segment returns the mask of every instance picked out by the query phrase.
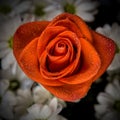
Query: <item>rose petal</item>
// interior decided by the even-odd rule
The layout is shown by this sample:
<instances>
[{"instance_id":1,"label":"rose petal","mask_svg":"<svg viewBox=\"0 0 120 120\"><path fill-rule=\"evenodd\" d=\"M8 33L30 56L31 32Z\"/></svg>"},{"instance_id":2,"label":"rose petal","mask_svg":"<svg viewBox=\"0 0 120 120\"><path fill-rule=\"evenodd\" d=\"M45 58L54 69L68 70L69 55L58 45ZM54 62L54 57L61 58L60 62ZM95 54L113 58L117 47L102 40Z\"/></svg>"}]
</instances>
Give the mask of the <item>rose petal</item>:
<instances>
[{"instance_id":1,"label":"rose petal","mask_svg":"<svg viewBox=\"0 0 120 120\"><path fill-rule=\"evenodd\" d=\"M67 30L65 27L58 26L56 27L47 27L41 35L39 39L37 49L38 57L39 59L42 53L45 49L48 43L52 40L59 34L64 31Z\"/></svg>"},{"instance_id":2,"label":"rose petal","mask_svg":"<svg viewBox=\"0 0 120 120\"><path fill-rule=\"evenodd\" d=\"M77 36L82 37L83 37L83 34L81 34L81 30L79 28L74 22L67 18L63 19L61 21L61 19L57 21L56 20L55 24L53 20L53 24L50 26L62 26L68 29L68 30L73 32L77 34Z\"/></svg>"},{"instance_id":3,"label":"rose petal","mask_svg":"<svg viewBox=\"0 0 120 120\"><path fill-rule=\"evenodd\" d=\"M19 64L25 73L32 79L38 82L39 82L39 79L41 79L41 83L47 84L55 86L53 85L61 85L61 81L60 83L59 81L55 83L53 82L48 82L50 81L46 82L48 83L44 82L48 80L45 80L40 76L39 69L39 65L37 59L38 59L36 53L37 49L36 51L37 45L36 45L38 41L37 39L33 39L39 36L49 23L50 22L44 21L41 22L33 22L27 23L19 27L14 36L13 47L14 54Z\"/></svg>"},{"instance_id":4,"label":"rose petal","mask_svg":"<svg viewBox=\"0 0 120 120\"><path fill-rule=\"evenodd\" d=\"M56 87L47 86L43 86L50 91L52 93L59 98L60 98L66 101L74 102L76 100L83 98L87 93L90 88L91 84L91 81L88 81L82 84L72 85L54 86Z\"/></svg>"},{"instance_id":5,"label":"rose petal","mask_svg":"<svg viewBox=\"0 0 120 120\"><path fill-rule=\"evenodd\" d=\"M106 69L111 62L115 53L115 45L113 41L103 36L96 33L89 29L87 25L82 21L82 19L77 16L71 14L65 13L63 13L55 18L50 22L36 22L30 23L23 25L19 28L15 34L14 39L13 47L15 56L18 61L18 62L24 71L29 77L37 82L39 82L52 93L58 97L68 101L74 101L81 98L85 96L89 89L93 81L99 77ZM71 41L73 45L76 44L73 39L77 38L77 42L81 44L79 45L75 45L76 49L76 55L74 52L73 57L76 57L65 69L63 74L65 74L65 76L59 76L59 72L53 72L53 73L48 71L48 78L49 78L49 75L57 77L55 79L45 79L43 75L41 73L41 69L44 69L45 64L47 66L46 62L45 62L47 58L47 52L46 47L51 42L49 41L53 40L61 34L59 33L63 33L64 37L65 37L64 31L70 31L76 34L77 37L72 38ZM78 66L76 71L76 69L72 71L70 69L75 67ZM43 58L43 63L41 63L40 59L41 55ZM67 33L67 38L70 37L71 38L70 34ZM43 68L40 68L41 64L43 64ZM69 58L65 58L65 62ZM63 53L67 53L66 51ZM52 57L51 60L53 62ZM57 51L55 54L58 53Z\"/></svg>"},{"instance_id":6,"label":"rose petal","mask_svg":"<svg viewBox=\"0 0 120 120\"><path fill-rule=\"evenodd\" d=\"M68 23L69 25L67 25L68 29L70 25L71 26L71 29L73 29L77 26L86 39L90 41L90 42L94 41L92 40L92 36L88 27L83 20L79 17L75 15L67 13L64 13L54 18L50 24L47 26L52 26L57 25L57 22L59 26L66 26L66 23L69 21L70 21L75 24L74 25L73 27L72 23L71 25L70 22ZM65 22L59 23L58 22L63 20L66 20L67 22L63 23Z\"/></svg>"},{"instance_id":7,"label":"rose petal","mask_svg":"<svg viewBox=\"0 0 120 120\"><path fill-rule=\"evenodd\" d=\"M99 57L99 55L96 51L94 47L86 40L82 38L80 39L81 43L81 48L82 46L81 53L81 57L83 62L81 67L78 73L69 77L60 79L60 81L68 84L78 84L83 83L87 81L92 79L97 73L99 69L101 66L101 61Z\"/></svg>"},{"instance_id":8,"label":"rose petal","mask_svg":"<svg viewBox=\"0 0 120 120\"><path fill-rule=\"evenodd\" d=\"M111 39L107 38L104 36L91 30L91 32L93 36L93 41L94 39L93 46L95 47L99 54L101 61L101 67L97 74L96 75L93 79L95 80L104 73L104 72L110 64L112 61L116 50L116 46L115 44Z\"/></svg>"},{"instance_id":9,"label":"rose petal","mask_svg":"<svg viewBox=\"0 0 120 120\"><path fill-rule=\"evenodd\" d=\"M49 23L48 21L42 21L40 22L32 22L21 25L16 32L14 36L13 44L13 48L14 54L18 60L20 54L26 45L30 42L36 37L39 36Z\"/></svg>"},{"instance_id":10,"label":"rose petal","mask_svg":"<svg viewBox=\"0 0 120 120\"><path fill-rule=\"evenodd\" d=\"M37 38L34 39L24 48L22 52L19 56L19 60L18 58L19 64L24 71L30 78L39 83L40 82L42 84L53 86L60 86L64 84L59 81L54 81L50 82L52 81L45 79L44 80L40 73L39 63L38 61L36 49L37 49L37 44L39 39Z\"/></svg>"},{"instance_id":11,"label":"rose petal","mask_svg":"<svg viewBox=\"0 0 120 120\"><path fill-rule=\"evenodd\" d=\"M51 73L53 72L47 71L49 70L45 67L46 65L47 53L45 50L41 57L42 58L41 61L42 59L41 63L42 61L41 66L41 72L42 72L41 74L45 76L43 77L51 80L55 80L63 77L69 74L72 74L74 72L78 65L80 59L80 55L81 49L80 41L77 37L75 33L69 31L65 31L64 33L64 31L57 36L60 37L61 37L65 39L69 39L69 42L72 42L73 46L71 46L71 47L75 46L73 47L76 47L77 51L76 49L76 56L73 57L76 57L74 61L71 62L69 66L68 66L64 69L59 72L56 72L58 71ZM72 54L71 52L71 56L73 56ZM56 38L55 40L57 40ZM55 60L57 60L56 58ZM72 51L72 48L71 49Z\"/></svg>"}]
</instances>

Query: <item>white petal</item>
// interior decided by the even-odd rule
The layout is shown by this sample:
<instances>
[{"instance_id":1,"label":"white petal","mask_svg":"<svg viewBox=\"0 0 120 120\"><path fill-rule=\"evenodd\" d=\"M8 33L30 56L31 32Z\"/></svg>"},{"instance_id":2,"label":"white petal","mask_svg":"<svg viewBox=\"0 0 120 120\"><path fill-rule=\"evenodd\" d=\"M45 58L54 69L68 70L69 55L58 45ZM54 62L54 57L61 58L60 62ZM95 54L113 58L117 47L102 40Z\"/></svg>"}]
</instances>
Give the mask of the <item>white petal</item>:
<instances>
[{"instance_id":1,"label":"white petal","mask_svg":"<svg viewBox=\"0 0 120 120\"><path fill-rule=\"evenodd\" d=\"M102 27L98 27L97 29L96 27L96 32L100 33L104 35L105 35L105 32L103 28Z\"/></svg>"},{"instance_id":2,"label":"white petal","mask_svg":"<svg viewBox=\"0 0 120 120\"><path fill-rule=\"evenodd\" d=\"M8 41L11 36L11 33L9 29L8 30L9 26L9 24L7 27L7 22L1 22L0 25L1 26L0 33L1 38L2 42L4 40L6 43Z\"/></svg>"},{"instance_id":3,"label":"white petal","mask_svg":"<svg viewBox=\"0 0 120 120\"><path fill-rule=\"evenodd\" d=\"M41 5L46 6L50 4L51 3L53 3L53 0L52 1L50 0L34 0L33 3L35 5Z\"/></svg>"},{"instance_id":4,"label":"white petal","mask_svg":"<svg viewBox=\"0 0 120 120\"><path fill-rule=\"evenodd\" d=\"M120 120L120 114L114 111L113 111L106 113L101 120Z\"/></svg>"},{"instance_id":5,"label":"white petal","mask_svg":"<svg viewBox=\"0 0 120 120\"><path fill-rule=\"evenodd\" d=\"M29 115L30 113L33 117L34 115L34 118L38 118L40 114L42 106L43 105L38 104L34 104L28 108Z\"/></svg>"},{"instance_id":6,"label":"white petal","mask_svg":"<svg viewBox=\"0 0 120 120\"><path fill-rule=\"evenodd\" d=\"M23 2L22 2L18 5L16 5L18 6L14 8L14 10L17 14L20 13L24 12L30 8L31 4L31 2L29 1L25 1Z\"/></svg>"},{"instance_id":7,"label":"white petal","mask_svg":"<svg viewBox=\"0 0 120 120\"><path fill-rule=\"evenodd\" d=\"M19 80L21 80L28 79L28 78L22 70L17 63L16 59L15 61L16 65L16 69L15 67L16 70L14 74L15 75L16 75Z\"/></svg>"},{"instance_id":8,"label":"white petal","mask_svg":"<svg viewBox=\"0 0 120 120\"><path fill-rule=\"evenodd\" d=\"M10 91L7 91L3 98L4 103L5 102L8 102L10 106L12 106L16 105L17 101L14 93Z\"/></svg>"},{"instance_id":9,"label":"white petal","mask_svg":"<svg viewBox=\"0 0 120 120\"><path fill-rule=\"evenodd\" d=\"M55 6L51 5L49 6L44 8L45 13L46 12L53 11L55 8Z\"/></svg>"},{"instance_id":10,"label":"white petal","mask_svg":"<svg viewBox=\"0 0 120 120\"><path fill-rule=\"evenodd\" d=\"M3 41L0 41L0 51L5 48L8 48L8 46L7 42Z\"/></svg>"},{"instance_id":11,"label":"white petal","mask_svg":"<svg viewBox=\"0 0 120 120\"><path fill-rule=\"evenodd\" d=\"M101 116L110 111L110 107L106 105L94 105L94 108L96 112L97 113Z\"/></svg>"},{"instance_id":12,"label":"white petal","mask_svg":"<svg viewBox=\"0 0 120 120\"><path fill-rule=\"evenodd\" d=\"M2 49L0 52L0 58L4 58L6 55L10 53L10 50L5 48L6 49Z\"/></svg>"},{"instance_id":13,"label":"white petal","mask_svg":"<svg viewBox=\"0 0 120 120\"><path fill-rule=\"evenodd\" d=\"M116 70L120 68L120 53L116 53L118 54L115 54L115 56L111 64L110 65L107 69L109 71L111 71Z\"/></svg>"},{"instance_id":14,"label":"white petal","mask_svg":"<svg viewBox=\"0 0 120 120\"><path fill-rule=\"evenodd\" d=\"M43 103L50 98L51 98L51 94L44 88L40 86L36 86L33 90L33 98L36 103Z\"/></svg>"},{"instance_id":15,"label":"white petal","mask_svg":"<svg viewBox=\"0 0 120 120\"><path fill-rule=\"evenodd\" d=\"M75 7L76 5L76 8L80 5L83 0L77 0L75 1L74 2Z\"/></svg>"},{"instance_id":16,"label":"white petal","mask_svg":"<svg viewBox=\"0 0 120 120\"><path fill-rule=\"evenodd\" d=\"M105 24L103 27L104 31L106 32L106 36L108 36L109 38L112 28L111 30L111 26L109 24Z\"/></svg>"},{"instance_id":17,"label":"white petal","mask_svg":"<svg viewBox=\"0 0 120 120\"><path fill-rule=\"evenodd\" d=\"M113 22L112 27L111 29L113 30L111 30L114 35L115 33L115 37L116 35L119 39L120 27L120 25L118 23L114 23ZM118 41L119 42L120 44L120 41ZM117 40L118 40L118 39L117 38ZM115 41L116 41L116 40L115 39Z\"/></svg>"},{"instance_id":18,"label":"white petal","mask_svg":"<svg viewBox=\"0 0 120 120\"><path fill-rule=\"evenodd\" d=\"M79 12L79 10L77 10L76 14L81 17L81 18L87 22L92 22L94 20L94 16L90 13L86 12Z\"/></svg>"},{"instance_id":19,"label":"white petal","mask_svg":"<svg viewBox=\"0 0 120 120\"><path fill-rule=\"evenodd\" d=\"M42 119L46 119L50 116L52 112L50 108L46 105L42 108L42 110L41 111L38 119L41 118Z\"/></svg>"},{"instance_id":20,"label":"white petal","mask_svg":"<svg viewBox=\"0 0 120 120\"><path fill-rule=\"evenodd\" d=\"M11 22L11 26L9 25L9 30L11 28L12 30L11 30L11 34L13 36L18 27L23 23L21 22L21 16L16 16L16 17L14 17L14 19L11 20L10 22ZM10 24L10 23L9 24Z\"/></svg>"},{"instance_id":21,"label":"white petal","mask_svg":"<svg viewBox=\"0 0 120 120\"><path fill-rule=\"evenodd\" d=\"M30 89L33 83L33 81L29 79L23 79L25 80L21 81L22 82L21 87L21 89L26 89L26 88Z\"/></svg>"},{"instance_id":22,"label":"white petal","mask_svg":"<svg viewBox=\"0 0 120 120\"><path fill-rule=\"evenodd\" d=\"M117 91L120 91L120 82L118 77L116 77L115 79L114 77L113 83L116 87Z\"/></svg>"},{"instance_id":23,"label":"white petal","mask_svg":"<svg viewBox=\"0 0 120 120\"><path fill-rule=\"evenodd\" d=\"M33 103L32 94L31 96L31 91L28 89L24 89L26 90L19 89L17 92L18 97L17 95L18 105L23 105L27 107L31 105Z\"/></svg>"},{"instance_id":24,"label":"white petal","mask_svg":"<svg viewBox=\"0 0 120 120\"><path fill-rule=\"evenodd\" d=\"M95 30L98 32L106 36L107 37L109 37L111 33L111 26L109 24L105 24L103 27L99 27Z\"/></svg>"},{"instance_id":25,"label":"white petal","mask_svg":"<svg viewBox=\"0 0 120 120\"><path fill-rule=\"evenodd\" d=\"M62 106L62 108L66 107L67 105L65 101L59 98L57 98L58 99L58 103ZM78 100L75 101L74 102L76 102L77 104ZM79 101L80 101L80 100Z\"/></svg>"},{"instance_id":26,"label":"white petal","mask_svg":"<svg viewBox=\"0 0 120 120\"><path fill-rule=\"evenodd\" d=\"M58 115L61 111L63 107L63 104L62 106L63 103L58 103L58 99L56 98L54 98L50 101L49 106L51 108L52 112L52 116L54 116ZM64 107L65 107L65 106L64 105Z\"/></svg>"},{"instance_id":27,"label":"white petal","mask_svg":"<svg viewBox=\"0 0 120 120\"><path fill-rule=\"evenodd\" d=\"M120 100L120 90L119 92L116 88L116 85L115 85L111 83L109 83L105 89L106 93L110 94L115 100Z\"/></svg>"},{"instance_id":28,"label":"white petal","mask_svg":"<svg viewBox=\"0 0 120 120\"><path fill-rule=\"evenodd\" d=\"M97 99L100 104L111 105L112 106L114 102L114 100L109 94L105 93L100 93L97 97Z\"/></svg>"},{"instance_id":29,"label":"white petal","mask_svg":"<svg viewBox=\"0 0 120 120\"><path fill-rule=\"evenodd\" d=\"M13 75L15 75L17 68L17 63L15 59L14 58L13 56L14 65L13 63L11 67L11 73L12 71Z\"/></svg>"},{"instance_id":30,"label":"white petal","mask_svg":"<svg viewBox=\"0 0 120 120\"><path fill-rule=\"evenodd\" d=\"M46 14L46 18L49 20L51 20L56 16L62 13L64 11L62 11L58 9L59 10L52 11L54 12L49 12Z\"/></svg>"},{"instance_id":31,"label":"white petal","mask_svg":"<svg viewBox=\"0 0 120 120\"><path fill-rule=\"evenodd\" d=\"M7 20L2 23L0 23L1 28L0 31L0 35L2 39L3 40L4 40L8 41L14 34L19 25L22 23L21 20L20 16L16 16L12 18Z\"/></svg>"},{"instance_id":32,"label":"white petal","mask_svg":"<svg viewBox=\"0 0 120 120\"><path fill-rule=\"evenodd\" d=\"M0 70L0 78L3 79L7 79L9 81L12 77L10 69L6 69L8 70Z\"/></svg>"},{"instance_id":33,"label":"white petal","mask_svg":"<svg viewBox=\"0 0 120 120\"><path fill-rule=\"evenodd\" d=\"M9 81L5 79L1 79L3 80L0 80L0 96L3 96L4 95L6 91L9 86Z\"/></svg>"},{"instance_id":34,"label":"white petal","mask_svg":"<svg viewBox=\"0 0 120 120\"><path fill-rule=\"evenodd\" d=\"M72 4L73 4L75 0L66 0L67 3Z\"/></svg>"},{"instance_id":35,"label":"white petal","mask_svg":"<svg viewBox=\"0 0 120 120\"><path fill-rule=\"evenodd\" d=\"M21 16L22 18L23 23L30 22L28 21L32 22L30 21L35 21L35 15L33 14L25 14Z\"/></svg>"},{"instance_id":36,"label":"white petal","mask_svg":"<svg viewBox=\"0 0 120 120\"><path fill-rule=\"evenodd\" d=\"M79 6L82 11L89 11L93 10L98 6L98 2L81 2L81 4Z\"/></svg>"},{"instance_id":37,"label":"white petal","mask_svg":"<svg viewBox=\"0 0 120 120\"><path fill-rule=\"evenodd\" d=\"M57 98L54 98L50 101L49 106L52 110L54 113L57 109L58 103Z\"/></svg>"},{"instance_id":38,"label":"white petal","mask_svg":"<svg viewBox=\"0 0 120 120\"><path fill-rule=\"evenodd\" d=\"M13 60L15 60L13 55L12 51L4 57L4 60L3 58L1 62L2 66L3 69L8 69L12 63L13 64L15 61Z\"/></svg>"}]
</instances>

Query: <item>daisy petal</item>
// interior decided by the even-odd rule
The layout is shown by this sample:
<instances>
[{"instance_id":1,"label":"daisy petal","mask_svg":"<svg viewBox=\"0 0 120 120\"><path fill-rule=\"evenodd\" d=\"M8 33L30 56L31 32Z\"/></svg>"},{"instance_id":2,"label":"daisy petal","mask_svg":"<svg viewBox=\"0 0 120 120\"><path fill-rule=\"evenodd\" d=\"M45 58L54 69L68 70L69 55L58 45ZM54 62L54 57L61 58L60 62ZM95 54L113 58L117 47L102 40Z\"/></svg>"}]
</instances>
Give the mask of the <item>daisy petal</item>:
<instances>
[{"instance_id":1,"label":"daisy petal","mask_svg":"<svg viewBox=\"0 0 120 120\"><path fill-rule=\"evenodd\" d=\"M52 112L50 108L46 105L41 109L40 115L39 113L39 118L43 119L47 119L51 114Z\"/></svg>"},{"instance_id":2,"label":"daisy petal","mask_svg":"<svg viewBox=\"0 0 120 120\"><path fill-rule=\"evenodd\" d=\"M97 98L98 102L101 104L109 105L113 105L114 101L114 100L109 94L105 93L100 93Z\"/></svg>"},{"instance_id":3,"label":"daisy petal","mask_svg":"<svg viewBox=\"0 0 120 120\"><path fill-rule=\"evenodd\" d=\"M110 94L115 100L120 100L120 95L118 90L117 90L115 85L111 83L109 83L106 88L106 90L105 88L106 93Z\"/></svg>"}]
</instances>

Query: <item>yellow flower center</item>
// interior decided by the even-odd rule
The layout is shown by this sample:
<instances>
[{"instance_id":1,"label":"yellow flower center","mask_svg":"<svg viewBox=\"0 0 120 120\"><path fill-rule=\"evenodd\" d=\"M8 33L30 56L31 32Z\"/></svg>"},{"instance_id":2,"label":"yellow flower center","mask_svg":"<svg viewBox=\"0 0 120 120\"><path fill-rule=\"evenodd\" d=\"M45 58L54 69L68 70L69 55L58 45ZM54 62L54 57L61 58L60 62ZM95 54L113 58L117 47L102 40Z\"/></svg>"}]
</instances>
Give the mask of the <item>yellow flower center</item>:
<instances>
[{"instance_id":1,"label":"yellow flower center","mask_svg":"<svg viewBox=\"0 0 120 120\"><path fill-rule=\"evenodd\" d=\"M120 111L120 100L117 100L114 104L114 109L118 111L119 113Z\"/></svg>"},{"instance_id":2,"label":"yellow flower center","mask_svg":"<svg viewBox=\"0 0 120 120\"><path fill-rule=\"evenodd\" d=\"M12 10L12 8L8 5L1 5L0 8L0 13L5 14L5 15L11 12Z\"/></svg>"},{"instance_id":3,"label":"yellow flower center","mask_svg":"<svg viewBox=\"0 0 120 120\"><path fill-rule=\"evenodd\" d=\"M120 45L116 45L116 53L120 53Z\"/></svg>"},{"instance_id":4,"label":"yellow flower center","mask_svg":"<svg viewBox=\"0 0 120 120\"><path fill-rule=\"evenodd\" d=\"M35 8L34 12L36 16L43 16L45 13L43 9L44 9L44 6L40 5L37 5Z\"/></svg>"},{"instance_id":5,"label":"yellow flower center","mask_svg":"<svg viewBox=\"0 0 120 120\"><path fill-rule=\"evenodd\" d=\"M8 43L8 45L12 50L13 46L13 36L9 38Z\"/></svg>"},{"instance_id":6,"label":"yellow flower center","mask_svg":"<svg viewBox=\"0 0 120 120\"><path fill-rule=\"evenodd\" d=\"M18 80L14 79L10 81L9 89L13 91L17 90L20 86L20 82Z\"/></svg>"},{"instance_id":7,"label":"yellow flower center","mask_svg":"<svg viewBox=\"0 0 120 120\"><path fill-rule=\"evenodd\" d=\"M69 13L74 14L76 13L75 6L72 4L67 3L64 7L64 11Z\"/></svg>"}]
</instances>

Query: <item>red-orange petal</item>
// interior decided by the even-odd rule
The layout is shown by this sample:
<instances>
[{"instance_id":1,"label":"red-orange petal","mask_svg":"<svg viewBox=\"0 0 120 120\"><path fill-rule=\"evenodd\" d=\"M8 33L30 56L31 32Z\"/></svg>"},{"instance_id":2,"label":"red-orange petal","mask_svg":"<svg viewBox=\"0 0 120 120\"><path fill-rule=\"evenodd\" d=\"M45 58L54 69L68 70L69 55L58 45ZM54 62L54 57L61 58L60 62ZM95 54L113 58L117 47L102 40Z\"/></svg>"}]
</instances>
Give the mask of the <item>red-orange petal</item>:
<instances>
[{"instance_id":1,"label":"red-orange petal","mask_svg":"<svg viewBox=\"0 0 120 120\"><path fill-rule=\"evenodd\" d=\"M17 61L23 70L29 77L37 82L40 82L46 84L44 85L49 85L47 84L54 86L59 85L59 87L62 83L58 81L59 82L54 82L48 81L42 78L42 77L39 72L39 67L36 49L37 49L38 38L37 37L41 35L42 32L47 26L50 22L46 21L42 21L40 22L32 22L21 25L17 30L14 36L13 47L13 51Z\"/></svg>"},{"instance_id":2,"label":"red-orange petal","mask_svg":"<svg viewBox=\"0 0 120 120\"><path fill-rule=\"evenodd\" d=\"M62 32L66 30L66 28L64 27L59 26L55 27L47 27L41 35L39 39L37 47L37 51L36 51L38 54L39 59L41 55L45 49L45 48L50 41L52 40L58 35Z\"/></svg>"},{"instance_id":3,"label":"red-orange petal","mask_svg":"<svg viewBox=\"0 0 120 120\"><path fill-rule=\"evenodd\" d=\"M92 83L92 81L88 81L86 82L81 84L73 85L67 85L67 84L63 86L53 86L55 87L47 86L43 86L50 91L52 94L53 92L53 95L57 96L59 98L64 99L62 100L73 102L82 98L87 94L88 90L89 90Z\"/></svg>"},{"instance_id":4,"label":"red-orange petal","mask_svg":"<svg viewBox=\"0 0 120 120\"><path fill-rule=\"evenodd\" d=\"M101 60L101 67L97 74L96 75L93 79L94 80L98 79L98 77L100 77L105 71L112 61L114 57L116 49L116 45L113 40L110 39L102 35L91 30L91 31L93 38L93 45L98 52L99 55Z\"/></svg>"},{"instance_id":5,"label":"red-orange petal","mask_svg":"<svg viewBox=\"0 0 120 120\"><path fill-rule=\"evenodd\" d=\"M79 65L81 65L81 67L79 71L79 72L74 75L64 78L60 79L60 81L68 84L80 84L90 80L96 75L101 66L101 61L99 55L94 47L95 46L92 46L90 42L82 38L80 39L81 43L81 55L80 57L82 58Z\"/></svg>"},{"instance_id":6,"label":"red-orange petal","mask_svg":"<svg viewBox=\"0 0 120 120\"><path fill-rule=\"evenodd\" d=\"M55 17L49 25L49 26L53 26L57 24L59 22L63 20L67 19L66 22L69 22L70 21L74 23L74 25L77 25L75 27L77 26L82 34L84 38L85 37L88 41L92 42L92 36L88 27L86 23L85 25L85 22L78 16L72 14L66 13L64 13L60 15L56 17ZM68 23L62 23L62 26L65 26L63 25ZM70 26L74 27L73 26L72 24L70 25L68 26ZM74 28L70 28L73 29L74 29Z\"/></svg>"},{"instance_id":7,"label":"red-orange petal","mask_svg":"<svg viewBox=\"0 0 120 120\"><path fill-rule=\"evenodd\" d=\"M19 56L19 58L17 59L19 62L19 64L23 70L30 78L39 83L51 86L59 86L63 85L63 83L59 81L53 81L51 82L50 80L44 79L40 73L39 62L37 56L37 52L36 52L38 40L40 39L36 38L32 40L23 50Z\"/></svg>"},{"instance_id":8,"label":"red-orange petal","mask_svg":"<svg viewBox=\"0 0 120 120\"><path fill-rule=\"evenodd\" d=\"M87 80L89 81L84 81L82 82L81 80L81 84L75 84L69 85L67 84L63 86L57 87L43 86L56 96L67 101L74 101L78 99L83 98L87 93L90 88L91 85L93 81L99 78L105 71L111 62L114 56L116 50L116 46L114 42L110 39L105 37L104 36L97 33L93 31L91 31L91 32L93 36L93 45L97 51L101 60L101 66L99 70L95 76L91 79ZM79 80L81 79L79 78L78 78ZM70 80L68 83L70 82L71 84Z\"/></svg>"},{"instance_id":9,"label":"red-orange petal","mask_svg":"<svg viewBox=\"0 0 120 120\"><path fill-rule=\"evenodd\" d=\"M64 13L55 18L52 22L43 21L41 22L33 22L22 25L16 32L14 36L13 50L16 58L23 70L30 78L40 83L52 93L56 96L63 99L67 101L74 101L81 98L85 96L89 89L93 81L95 80L102 75L107 68L111 62L114 56L116 47L113 41L89 29L88 28L86 24L78 17L67 13ZM85 55L85 61L90 68L91 69L85 69L88 67L84 66L83 67L79 74L62 79L54 80L52 81L47 79L43 79L42 75L40 73L39 65L38 56L40 56L38 52L41 52L41 49L37 48L43 45L42 44L38 44L38 39L37 37L41 35L42 31L48 26L49 27L54 27L54 23L60 20L65 19L63 18L67 18L69 19L78 26L84 36L81 40L82 48L83 55ZM87 53L89 53L89 51L91 55L87 58ZM45 34L43 38L47 36ZM92 66L93 64L94 68L93 70ZM88 58L91 57L92 59Z\"/></svg>"},{"instance_id":10,"label":"red-orange petal","mask_svg":"<svg viewBox=\"0 0 120 120\"><path fill-rule=\"evenodd\" d=\"M13 51L16 58L17 59L18 59L20 54L26 45L30 43L28 42L30 42L36 37L38 37L47 26L50 22L46 21L43 21L39 22L32 22L26 23L20 26L15 33L13 43Z\"/></svg>"}]
</instances>

